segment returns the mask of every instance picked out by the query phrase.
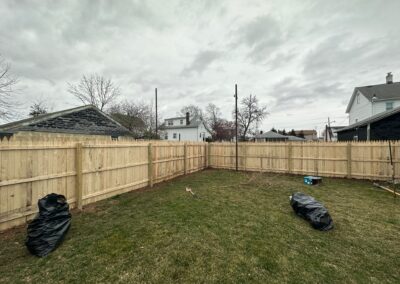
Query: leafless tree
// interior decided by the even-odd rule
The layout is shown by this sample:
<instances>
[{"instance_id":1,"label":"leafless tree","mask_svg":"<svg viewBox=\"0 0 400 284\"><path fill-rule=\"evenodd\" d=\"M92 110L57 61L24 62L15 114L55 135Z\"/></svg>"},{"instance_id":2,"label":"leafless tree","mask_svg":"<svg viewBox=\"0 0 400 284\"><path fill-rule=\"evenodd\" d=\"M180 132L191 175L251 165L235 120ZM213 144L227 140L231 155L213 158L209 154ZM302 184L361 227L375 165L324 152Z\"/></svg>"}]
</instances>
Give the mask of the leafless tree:
<instances>
[{"instance_id":1,"label":"leafless tree","mask_svg":"<svg viewBox=\"0 0 400 284\"><path fill-rule=\"evenodd\" d=\"M238 111L238 124L242 138L245 139L246 135L258 124L268 115L267 107L263 105L259 105L259 102L256 96L251 94L247 97L243 98L241 102L241 106Z\"/></svg>"},{"instance_id":2,"label":"leafless tree","mask_svg":"<svg viewBox=\"0 0 400 284\"><path fill-rule=\"evenodd\" d=\"M120 103L115 104L109 108L108 112L112 117L123 125L131 131L135 133L139 136L144 136L148 137L155 138L154 134L155 126L155 116L152 103L138 102L131 102L126 100ZM159 125L161 124L159 121Z\"/></svg>"},{"instance_id":3,"label":"leafless tree","mask_svg":"<svg viewBox=\"0 0 400 284\"><path fill-rule=\"evenodd\" d=\"M68 92L72 94L81 101L85 104L91 104L96 106L101 110L115 102L116 98L120 95L120 91L118 87L108 78L106 78L97 74L93 74L89 75L83 75L79 83L76 85L68 83Z\"/></svg>"},{"instance_id":4,"label":"leafless tree","mask_svg":"<svg viewBox=\"0 0 400 284\"><path fill-rule=\"evenodd\" d=\"M221 119L215 129L215 132L213 136L213 140L218 141L232 141L235 136L235 123L232 121L228 121L224 119Z\"/></svg>"},{"instance_id":5,"label":"leafless tree","mask_svg":"<svg viewBox=\"0 0 400 284\"><path fill-rule=\"evenodd\" d=\"M34 104L30 106L30 110L29 115L33 117L36 117L41 115L44 114L48 113L48 108L46 104L42 101L37 101L33 103Z\"/></svg>"},{"instance_id":6,"label":"leafless tree","mask_svg":"<svg viewBox=\"0 0 400 284\"><path fill-rule=\"evenodd\" d=\"M198 117L202 119L203 117L203 112L201 108L197 106L190 104L192 105L188 105L181 108L179 115L185 116L188 111L189 113L190 117Z\"/></svg>"},{"instance_id":7,"label":"leafless tree","mask_svg":"<svg viewBox=\"0 0 400 284\"><path fill-rule=\"evenodd\" d=\"M212 103L209 103L206 108L205 111L205 116L204 120L208 129L212 132L213 140L218 135L217 131L221 129L220 125L222 124L221 112L219 107Z\"/></svg>"},{"instance_id":8,"label":"leafless tree","mask_svg":"<svg viewBox=\"0 0 400 284\"><path fill-rule=\"evenodd\" d=\"M0 118L5 119L10 119L13 113L13 109L15 105L15 101L13 99L13 95L15 92L15 86L18 82L18 79L10 74L10 64L6 63L4 59L0 58Z\"/></svg>"}]
</instances>

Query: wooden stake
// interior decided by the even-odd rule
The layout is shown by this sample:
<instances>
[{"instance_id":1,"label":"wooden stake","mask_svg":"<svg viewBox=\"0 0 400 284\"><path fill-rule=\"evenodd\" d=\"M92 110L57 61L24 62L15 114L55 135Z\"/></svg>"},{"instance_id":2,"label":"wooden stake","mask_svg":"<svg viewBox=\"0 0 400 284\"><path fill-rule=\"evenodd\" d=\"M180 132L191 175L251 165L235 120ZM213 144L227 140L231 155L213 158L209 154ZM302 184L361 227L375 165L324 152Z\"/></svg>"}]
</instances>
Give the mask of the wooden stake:
<instances>
[{"instance_id":1,"label":"wooden stake","mask_svg":"<svg viewBox=\"0 0 400 284\"><path fill-rule=\"evenodd\" d=\"M393 194L394 194L395 198L397 194L397 196L400 196L400 193L398 193L393 190L391 190L391 189L384 186L382 186L376 183L373 184L373 185L380 188L385 190Z\"/></svg>"}]
</instances>

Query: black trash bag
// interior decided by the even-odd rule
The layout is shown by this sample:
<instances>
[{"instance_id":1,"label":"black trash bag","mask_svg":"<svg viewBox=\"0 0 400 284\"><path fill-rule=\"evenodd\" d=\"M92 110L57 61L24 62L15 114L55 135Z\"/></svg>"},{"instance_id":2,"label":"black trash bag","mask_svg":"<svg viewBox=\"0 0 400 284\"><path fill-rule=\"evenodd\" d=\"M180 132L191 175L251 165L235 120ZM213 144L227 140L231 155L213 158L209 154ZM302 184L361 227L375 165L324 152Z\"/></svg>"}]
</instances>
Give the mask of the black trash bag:
<instances>
[{"instance_id":1,"label":"black trash bag","mask_svg":"<svg viewBox=\"0 0 400 284\"><path fill-rule=\"evenodd\" d=\"M323 204L319 202L312 197L303 193L297 192L292 195L290 199L290 203L293 209L297 215L309 221L313 228L318 230L325 231L329 230L333 228L333 221L327 209L323 205Z\"/></svg>"},{"instance_id":2,"label":"black trash bag","mask_svg":"<svg viewBox=\"0 0 400 284\"><path fill-rule=\"evenodd\" d=\"M29 251L34 255L41 257L45 256L57 248L61 243L70 228L71 222L71 215L69 211L69 206L64 196L59 194L51 193L38 201L39 213L32 222L28 225L26 245Z\"/></svg>"}]
</instances>

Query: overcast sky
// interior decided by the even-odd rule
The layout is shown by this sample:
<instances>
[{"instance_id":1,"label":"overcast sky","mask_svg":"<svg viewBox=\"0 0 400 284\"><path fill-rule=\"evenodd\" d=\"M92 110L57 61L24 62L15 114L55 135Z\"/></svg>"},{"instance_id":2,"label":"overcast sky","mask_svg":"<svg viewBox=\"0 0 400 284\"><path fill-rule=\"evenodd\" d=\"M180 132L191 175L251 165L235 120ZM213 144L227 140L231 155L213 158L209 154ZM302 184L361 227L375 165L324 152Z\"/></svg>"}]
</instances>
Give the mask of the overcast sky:
<instances>
[{"instance_id":1,"label":"overcast sky","mask_svg":"<svg viewBox=\"0 0 400 284\"><path fill-rule=\"evenodd\" d=\"M67 92L67 82L76 83L82 75L95 72L112 78L120 87L124 98L131 100L153 100L154 88L158 86L160 111L163 118L175 115L184 104L195 104L204 108L210 101L221 108L225 117L230 119L234 104L234 84L238 83L239 97L255 94L271 113L260 128L313 129L322 130L328 116L339 125L347 124L345 109L354 88L358 86L384 83L386 72L393 72L395 81L400 81L400 0L293 1L214 1L121 1L12 1L2 0L0 4L0 53L12 66L12 73L20 78L18 99L26 105L25 115L31 102L40 99L46 101L54 111L80 105L79 101Z\"/></svg>"}]
</instances>

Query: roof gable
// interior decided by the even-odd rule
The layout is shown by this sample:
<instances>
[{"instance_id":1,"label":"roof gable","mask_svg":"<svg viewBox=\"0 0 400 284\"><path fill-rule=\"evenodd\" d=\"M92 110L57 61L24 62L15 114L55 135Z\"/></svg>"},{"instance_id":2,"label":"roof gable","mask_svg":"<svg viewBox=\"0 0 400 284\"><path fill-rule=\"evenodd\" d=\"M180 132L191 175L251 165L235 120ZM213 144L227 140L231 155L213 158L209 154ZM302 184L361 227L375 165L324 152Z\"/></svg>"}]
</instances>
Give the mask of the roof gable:
<instances>
[{"instance_id":1,"label":"roof gable","mask_svg":"<svg viewBox=\"0 0 400 284\"><path fill-rule=\"evenodd\" d=\"M99 135L122 136L131 134L128 130L113 119L92 105L80 107L47 114L10 123L0 126L0 131L16 132L21 131L48 132L61 133Z\"/></svg>"},{"instance_id":2,"label":"roof gable","mask_svg":"<svg viewBox=\"0 0 400 284\"><path fill-rule=\"evenodd\" d=\"M203 122L201 118L195 116L189 121L189 125L184 124L180 125L170 125L164 124L162 127L165 129L172 129L189 128L198 128ZM165 119L167 121L172 119ZM171 118L174 119L180 119L178 118ZM185 117L181 118L184 119L185 119Z\"/></svg>"},{"instance_id":3,"label":"roof gable","mask_svg":"<svg viewBox=\"0 0 400 284\"><path fill-rule=\"evenodd\" d=\"M375 94L377 101L390 100L400 100L400 82L396 82L396 83L365 86L355 88L346 110L346 113L349 113L354 101L357 94L359 92L367 99L371 102Z\"/></svg>"}]
</instances>

